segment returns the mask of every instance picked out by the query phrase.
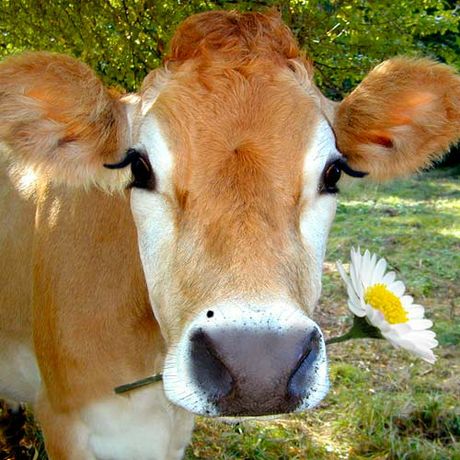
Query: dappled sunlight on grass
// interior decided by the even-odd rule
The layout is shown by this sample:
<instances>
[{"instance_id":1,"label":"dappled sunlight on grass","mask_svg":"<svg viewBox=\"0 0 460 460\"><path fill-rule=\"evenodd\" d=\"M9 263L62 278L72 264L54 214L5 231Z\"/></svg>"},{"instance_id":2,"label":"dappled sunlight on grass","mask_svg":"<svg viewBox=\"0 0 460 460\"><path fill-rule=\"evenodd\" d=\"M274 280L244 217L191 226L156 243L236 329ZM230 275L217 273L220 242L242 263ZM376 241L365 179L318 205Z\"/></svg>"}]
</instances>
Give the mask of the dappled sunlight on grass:
<instances>
[{"instance_id":1,"label":"dappled sunlight on grass","mask_svg":"<svg viewBox=\"0 0 460 460\"><path fill-rule=\"evenodd\" d=\"M460 229L458 228L443 228L438 231L439 235L444 236L450 237L454 237L460 239Z\"/></svg>"}]
</instances>

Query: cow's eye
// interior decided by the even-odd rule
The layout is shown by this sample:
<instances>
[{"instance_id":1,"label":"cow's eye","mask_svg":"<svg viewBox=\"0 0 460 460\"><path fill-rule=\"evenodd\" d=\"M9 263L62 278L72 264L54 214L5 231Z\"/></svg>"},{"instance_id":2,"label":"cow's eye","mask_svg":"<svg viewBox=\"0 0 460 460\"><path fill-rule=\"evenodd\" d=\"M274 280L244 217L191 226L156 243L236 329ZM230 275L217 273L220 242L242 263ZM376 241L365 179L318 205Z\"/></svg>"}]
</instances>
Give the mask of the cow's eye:
<instances>
[{"instance_id":1,"label":"cow's eye","mask_svg":"<svg viewBox=\"0 0 460 460\"><path fill-rule=\"evenodd\" d=\"M351 168L348 164L345 158L339 158L333 162L328 164L324 170L323 175L322 182L319 189L320 193L338 193L339 191L337 184L341 176L342 171L346 174L352 177L359 178L365 177L368 174L365 172L357 171Z\"/></svg>"},{"instance_id":2,"label":"cow's eye","mask_svg":"<svg viewBox=\"0 0 460 460\"><path fill-rule=\"evenodd\" d=\"M153 190L155 187L155 178L149 161L147 157L140 153L135 157L131 163L131 170L133 179L131 183L131 187L149 189Z\"/></svg>"},{"instance_id":3,"label":"cow's eye","mask_svg":"<svg viewBox=\"0 0 460 460\"><path fill-rule=\"evenodd\" d=\"M130 165L132 176L132 181L128 187L133 187L154 190L156 185L156 179L147 155L143 151L131 148L127 150L127 151L123 160L118 163L112 164L105 164L104 166L110 169L120 169Z\"/></svg>"},{"instance_id":4,"label":"cow's eye","mask_svg":"<svg viewBox=\"0 0 460 460\"><path fill-rule=\"evenodd\" d=\"M339 191L337 185L341 175L342 170L340 162L337 160L327 166L324 171L322 184L320 188L320 193L336 193Z\"/></svg>"}]
</instances>

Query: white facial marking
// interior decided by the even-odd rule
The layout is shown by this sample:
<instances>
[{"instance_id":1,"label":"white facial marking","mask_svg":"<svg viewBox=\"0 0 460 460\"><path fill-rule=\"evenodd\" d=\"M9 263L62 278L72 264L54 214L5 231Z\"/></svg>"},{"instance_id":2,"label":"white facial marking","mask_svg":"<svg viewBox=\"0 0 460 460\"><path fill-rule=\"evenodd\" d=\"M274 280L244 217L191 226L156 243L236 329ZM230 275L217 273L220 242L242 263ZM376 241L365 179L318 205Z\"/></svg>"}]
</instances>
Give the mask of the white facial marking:
<instances>
[{"instance_id":1,"label":"white facial marking","mask_svg":"<svg viewBox=\"0 0 460 460\"><path fill-rule=\"evenodd\" d=\"M119 460L134 459L138 460L179 459L183 456L184 450L190 439L193 423L193 416L185 411L172 405L166 400L161 382L153 386L131 392L128 396L114 396L92 404L82 410L82 419L88 430L88 446L92 453L100 460Z\"/></svg>"},{"instance_id":2,"label":"white facial marking","mask_svg":"<svg viewBox=\"0 0 460 460\"><path fill-rule=\"evenodd\" d=\"M159 300L156 296L156 287L162 282L160 270L167 262L170 247L174 236L173 213L168 195L172 190L172 180L173 158L157 122L150 115L142 126L140 132L140 143L147 152L152 168L156 178L157 190L153 191L134 188L131 193L131 207L138 233L138 242L141 260L155 316L159 319Z\"/></svg>"},{"instance_id":3,"label":"white facial marking","mask_svg":"<svg viewBox=\"0 0 460 460\"><path fill-rule=\"evenodd\" d=\"M157 298L157 288L162 282L161 270L167 263L171 245L173 241L174 231L172 211L166 199L161 195L154 192L139 189L139 190L134 189L131 194L131 206L137 228L139 252L154 314L157 319L161 318L160 313L158 309L161 299Z\"/></svg>"},{"instance_id":4,"label":"white facial marking","mask_svg":"<svg viewBox=\"0 0 460 460\"><path fill-rule=\"evenodd\" d=\"M157 191L164 193L172 193L172 176L174 160L158 122L154 117L150 115L146 117L141 126L139 134L140 144L145 147L154 173L157 179Z\"/></svg>"},{"instance_id":5,"label":"white facial marking","mask_svg":"<svg viewBox=\"0 0 460 460\"><path fill-rule=\"evenodd\" d=\"M308 149L304 163L304 174L305 186L303 192L303 199L305 203L305 207L301 217L300 228L305 244L310 247L320 267L324 258L327 238L332 221L335 215L336 205L336 198L334 194L319 194L318 190L318 186L322 178L321 176L328 161L340 158L340 155L336 149L334 133L324 117L319 122Z\"/></svg>"},{"instance_id":6,"label":"white facial marking","mask_svg":"<svg viewBox=\"0 0 460 460\"><path fill-rule=\"evenodd\" d=\"M287 300L281 299L275 301L271 299L263 302L247 302L239 300L232 300L216 305L207 306L186 328L179 343L170 349L165 361L163 378L166 396L175 404L197 414L216 416L221 415L215 406L199 388L190 372L190 355L191 344L190 337L193 332L201 328L207 331L219 329L239 327L248 333L259 332L275 332L281 336L287 334L294 329L303 328L307 331L315 327L320 328L300 310ZM302 410L313 407L324 397L328 390L327 362L324 342L321 338L318 357L315 363L316 372L315 381L301 405ZM213 310L213 318L208 318L206 314L208 310Z\"/></svg>"},{"instance_id":7,"label":"white facial marking","mask_svg":"<svg viewBox=\"0 0 460 460\"><path fill-rule=\"evenodd\" d=\"M127 122L128 138L128 144L132 144L133 133L132 132L132 128L135 124L136 114L137 116L137 110L138 106L141 101L140 95L132 94L127 94L121 98L121 102L124 104L128 123Z\"/></svg>"}]
</instances>

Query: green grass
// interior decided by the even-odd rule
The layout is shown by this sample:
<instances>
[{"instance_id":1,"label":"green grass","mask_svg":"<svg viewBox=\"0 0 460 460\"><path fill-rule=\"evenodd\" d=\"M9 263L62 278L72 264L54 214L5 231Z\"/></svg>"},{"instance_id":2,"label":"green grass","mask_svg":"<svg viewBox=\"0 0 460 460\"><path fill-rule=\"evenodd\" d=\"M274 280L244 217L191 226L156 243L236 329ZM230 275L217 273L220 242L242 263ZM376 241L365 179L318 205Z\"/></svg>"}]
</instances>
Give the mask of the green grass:
<instances>
[{"instance_id":1,"label":"green grass","mask_svg":"<svg viewBox=\"0 0 460 460\"><path fill-rule=\"evenodd\" d=\"M334 265L336 260L348 261L350 247L359 245L384 256L417 301L427 307L427 316L433 319L440 344L437 350L438 360L433 367L400 350L396 350L384 341L363 340L329 346L331 391L316 411L265 421L253 421L232 425L199 418L191 446L187 450L186 459L247 459L268 460L291 459L337 460L342 459L460 460L460 366L458 309L460 298L460 187L458 170L446 171L438 170L413 178L384 185L358 184L342 191L335 222L331 231L323 281L323 294L316 318L327 336L335 336L345 331L350 320L345 304L346 294Z\"/></svg>"}]
</instances>

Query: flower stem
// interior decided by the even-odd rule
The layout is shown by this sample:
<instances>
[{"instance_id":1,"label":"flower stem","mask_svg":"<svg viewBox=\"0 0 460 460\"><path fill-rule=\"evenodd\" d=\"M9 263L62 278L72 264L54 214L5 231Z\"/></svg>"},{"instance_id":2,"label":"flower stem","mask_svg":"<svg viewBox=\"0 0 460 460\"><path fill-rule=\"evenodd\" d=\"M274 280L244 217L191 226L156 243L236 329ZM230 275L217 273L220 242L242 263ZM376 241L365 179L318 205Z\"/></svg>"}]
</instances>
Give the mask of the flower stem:
<instances>
[{"instance_id":1,"label":"flower stem","mask_svg":"<svg viewBox=\"0 0 460 460\"><path fill-rule=\"evenodd\" d=\"M384 339L379 329L372 325L367 321L365 317L359 317L354 314L352 326L348 332L341 336L339 336L328 339L325 341L326 345L343 342L348 340L362 338L367 338Z\"/></svg>"},{"instance_id":2,"label":"flower stem","mask_svg":"<svg viewBox=\"0 0 460 460\"><path fill-rule=\"evenodd\" d=\"M333 343L338 343L350 340L354 338L355 338L350 329L348 332L340 336L330 338L325 341L326 345L335 344Z\"/></svg>"},{"instance_id":3,"label":"flower stem","mask_svg":"<svg viewBox=\"0 0 460 460\"><path fill-rule=\"evenodd\" d=\"M151 376L129 383L114 388L114 392L117 394L121 394L129 391L135 389L154 383L162 380L162 374L156 374Z\"/></svg>"}]
</instances>

